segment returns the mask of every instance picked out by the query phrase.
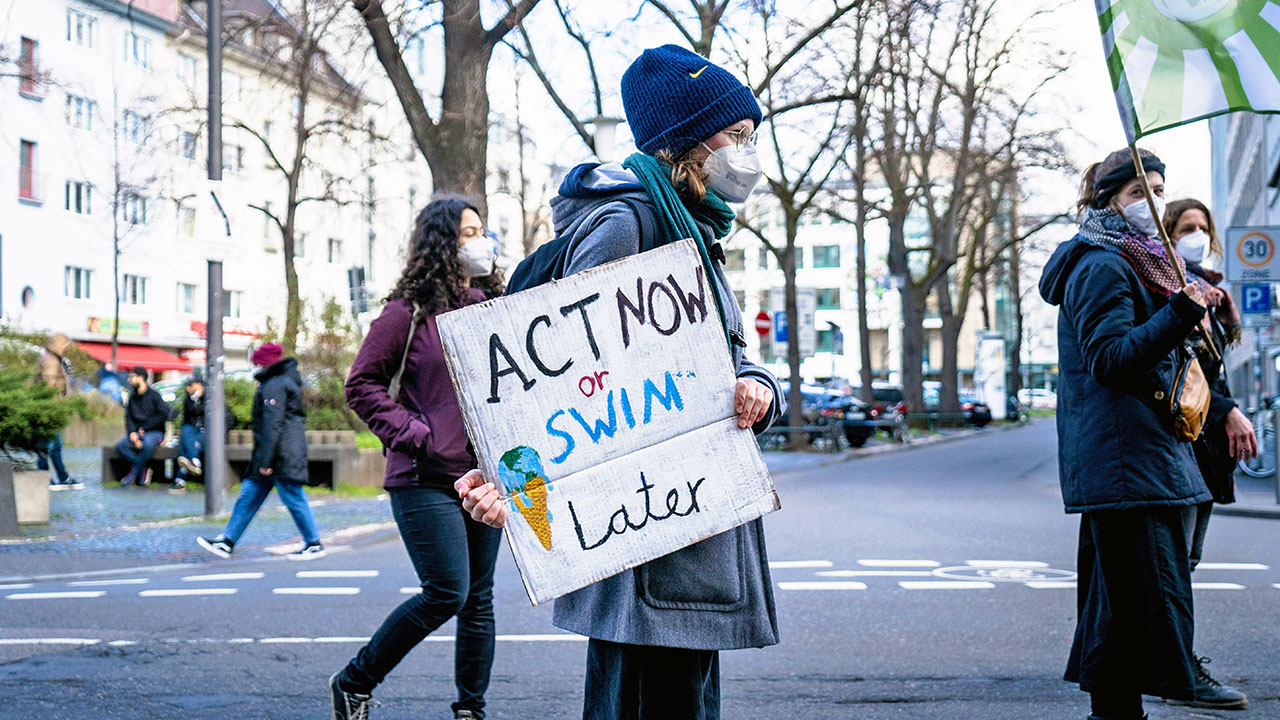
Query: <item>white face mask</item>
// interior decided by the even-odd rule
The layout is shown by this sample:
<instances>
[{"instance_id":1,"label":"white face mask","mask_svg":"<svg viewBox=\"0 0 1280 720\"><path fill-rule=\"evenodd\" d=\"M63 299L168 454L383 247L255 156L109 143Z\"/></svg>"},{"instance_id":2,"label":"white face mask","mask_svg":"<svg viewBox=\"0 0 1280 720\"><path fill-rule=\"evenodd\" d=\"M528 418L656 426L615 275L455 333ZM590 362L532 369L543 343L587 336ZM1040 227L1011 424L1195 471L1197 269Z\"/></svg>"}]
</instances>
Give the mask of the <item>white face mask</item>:
<instances>
[{"instance_id":1,"label":"white face mask","mask_svg":"<svg viewBox=\"0 0 1280 720\"><path fill-rule=\"evenodd\" d=\"M478 237L460 246L458 255L462 265L464 277L480 277L492 274L496 257L492 240L487 237Z\"/></svg>"},{"instance_id":2,"label":"white face mask","mask_svg":"<svg viewBox=\"0 0 1280 720\"><path fill-rule=\"evenodd\" d=\"M1177 251L1187 262L1199 264L1203 263L1209 242L1209 236L1204 232L1198 229L1177 240Z\"/></svg>"},{"instance_id":3,"label":"white face mask","mask_svg":"<svg viewBox=\"0 0 1280 720\"><path fill-rule=\"evenodd\" d=\"M1123 207L1121 213L1130 226L1148 236L1153 237L1158 235L1158 219L1151 216L1149 204L1144 197ZM1162 216L1164 211L1165 203L1164 198L1154 197L1155 203L1158 213Z\"/></svg>"},{"instance_id":4,"label":"white face mask","mask_svg":"<svg viewBox=\"0 0 1280 720\"><path fill-rule=\"evenodd\" d=\"M728 202L740 203L745 202L763 174L756 148L750 142L742 145L732 144L713 150L703 142L702 144L710 153L704 162L704 168L708 175L707 186Z\"/></svg>"}]
</instances>

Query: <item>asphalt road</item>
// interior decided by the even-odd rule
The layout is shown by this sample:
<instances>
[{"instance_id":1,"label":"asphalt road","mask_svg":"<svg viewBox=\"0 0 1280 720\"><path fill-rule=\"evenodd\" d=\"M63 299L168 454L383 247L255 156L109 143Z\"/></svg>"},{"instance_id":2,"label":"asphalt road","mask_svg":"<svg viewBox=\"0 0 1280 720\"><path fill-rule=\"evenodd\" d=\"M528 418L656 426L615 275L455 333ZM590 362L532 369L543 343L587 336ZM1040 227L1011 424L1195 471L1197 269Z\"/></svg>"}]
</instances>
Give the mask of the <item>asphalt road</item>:
<instances>
[{"instance_id":1,"label":"asphalt road","mask_svg":"<svg viewBox=\"0 0 1280 720\"><path fill-rule=\"evenodd\" d=\"M723 654L724 718L1084 718L1088 697L1060 680L1073 626L1076 520L1060 512L1053 423L1041 422L1021 429L993 431L968 439L776 476L784 509L766 520L783 643L772 648ZM195 567L0 588L0 718L328 718L324 684L416 582L399 542L383 542L307 563L212 561ZM1249 692L1254 705L1244 713L1211 713L1147 702L1151 718L1280 717L1280 521L1217 516L1211 526L1203 569L1196 572L1197 652L1211 656L1214 675ZM509 555L503 551L497 578L498 647L488 717L533 720L580 717L585 642L551 626L549 607L530 608ZM378 691L373 718L446 718L453 694L451 625L415 650Z\"/></svg>"}]
</instances>

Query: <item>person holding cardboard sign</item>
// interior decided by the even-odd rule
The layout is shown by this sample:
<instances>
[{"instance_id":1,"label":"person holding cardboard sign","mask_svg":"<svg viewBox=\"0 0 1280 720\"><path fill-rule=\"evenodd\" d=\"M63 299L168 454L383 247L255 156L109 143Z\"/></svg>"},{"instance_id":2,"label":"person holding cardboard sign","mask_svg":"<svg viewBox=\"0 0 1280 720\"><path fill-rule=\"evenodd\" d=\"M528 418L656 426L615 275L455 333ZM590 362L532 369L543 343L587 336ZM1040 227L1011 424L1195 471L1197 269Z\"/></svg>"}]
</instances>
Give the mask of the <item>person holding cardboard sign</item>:
<instances>
[{"instance_id":1,"label":"person holding cardboard sign","mask_svg":"<svg viewBox=\"0 0 1280 720\"><path fill-rule=\"evenodd\" d=\"M372 691L412 648L451 617L457 617L455 680L459 699L451 705L456 718L482 718L496 640L491 586L502 533L468 517L452 487L453 480L476 464L450 377L436 323L436 315L502 294L502 274L495 270L496 245L485 232L477 207L457 195L435 197L418 215L411 235L409 260L381 315L372 324L352 366L346 386L348 404L381 440L387 453L385 482L397 525L423 589L393 610L370 640L344 668L329 679L334 719L366 717Z\"/></svg>"},{"instance_id":2,"label":"person holding cardboard sign","mask_svg":"<svg viewBox=\"0 0 1280 720\"><path fill-rule=\"evenodd\" d=\"M745 201L762 175L753 140L762 113L750 89L727 71L686 49L670 45L646 50L623 74L621 92L627 118L640 151L621 164L586 164L571 169L552 204L557 243L564 237L562 264L566 276L684 239L694 239L716 308L709 321L718 323L736 375L734 403L738 429L761 432L785 412L781 389L772 374L746 360L742 317L723 271L723 255L717 241L730 232L735 214L727 203ZM757 519L555 599L554 624L589 637L583 717L589 720L714 720L720 717L719 650L769 646L778 643L777 622L761 521ZM474 470L455 485L472 517L499 528L507 521L507 505L493 483ZM673 498L654 521L668 516L693 497ZM706 447L705 462L716 463L717 447Z\"/></svg>"}]
</instances>

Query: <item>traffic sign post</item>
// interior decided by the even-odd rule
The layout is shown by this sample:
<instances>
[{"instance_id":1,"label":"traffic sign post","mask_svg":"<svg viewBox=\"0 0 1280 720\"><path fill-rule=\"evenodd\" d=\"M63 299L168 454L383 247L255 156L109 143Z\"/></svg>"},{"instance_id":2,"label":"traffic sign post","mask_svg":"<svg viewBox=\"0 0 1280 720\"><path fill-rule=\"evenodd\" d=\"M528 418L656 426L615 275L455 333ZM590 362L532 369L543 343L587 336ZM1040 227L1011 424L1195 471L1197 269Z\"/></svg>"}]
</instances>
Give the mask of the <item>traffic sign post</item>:
<instances>
[{"instance_id":1,"label":"traffic sign post","mask_svg":"<svg viewBox=\"0 0 1280 720\"><path fill-rule=\"evenodd\" d=\"M1240 295L1241 300L1240 309L1243 314L1262 314L1269 315L1272 309L1271 300L1271 288L1269 284L1243 284Z\"/></svg>"},{"instance_id":2,"label":"traffic sign post","mask_svg":"<svg viewBox=\"0 0 1280 720\"><path fill-rule=\"evenodd\" d=\"M1227 280L1236 283L1266 283L1280 281L1280 255L1277 251L1280 240L1280 226L1232 227L1226 232L1227 244L1225 255Z\"/></svg>"},{"instance_id":3,"label":"traffic sign post","mask_svg":"<svg viewBox=\"0 0 1280 720\"><path fill-rule=\"evenodd\" d=\"M763 337L768 335L772 325L769 314L761 310L756 317L755 322L755 328L758 334Z\"/></svg>"}]
</instances>

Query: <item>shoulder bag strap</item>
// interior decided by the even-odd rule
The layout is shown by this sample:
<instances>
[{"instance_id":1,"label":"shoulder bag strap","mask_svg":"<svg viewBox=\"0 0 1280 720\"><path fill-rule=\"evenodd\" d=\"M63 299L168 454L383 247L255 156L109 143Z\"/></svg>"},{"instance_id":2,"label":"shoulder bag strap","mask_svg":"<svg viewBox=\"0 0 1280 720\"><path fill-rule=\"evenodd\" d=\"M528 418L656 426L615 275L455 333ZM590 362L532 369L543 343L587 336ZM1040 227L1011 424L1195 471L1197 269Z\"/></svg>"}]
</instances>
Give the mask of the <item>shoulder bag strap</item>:
<instances>
[{"instance_id":1,"label":"shoulder bag strap","mask_svg":"<svg viewBox=\"0 0 1280 720\"><path fill-rule=\"evenodd\" d=\"M398 402L401 390L402 378L415 334L422 321L422 311L418 305L414 304L411 319L403 353L397 370L391 380L388 390L393 401Z\"/></svg>"}]
</instances>

